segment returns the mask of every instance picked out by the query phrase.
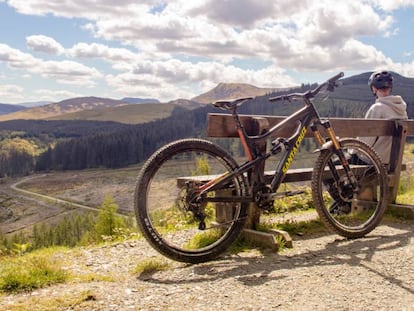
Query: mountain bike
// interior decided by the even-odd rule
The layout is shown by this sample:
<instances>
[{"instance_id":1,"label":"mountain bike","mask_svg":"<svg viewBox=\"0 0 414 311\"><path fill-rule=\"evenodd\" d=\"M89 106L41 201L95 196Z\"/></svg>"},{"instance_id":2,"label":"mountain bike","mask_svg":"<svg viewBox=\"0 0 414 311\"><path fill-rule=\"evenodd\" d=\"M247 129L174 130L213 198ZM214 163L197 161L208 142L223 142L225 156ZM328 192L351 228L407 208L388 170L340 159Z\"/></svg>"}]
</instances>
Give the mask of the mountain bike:
<instances>
[{"instance_id":1,"label":"mountain bike","mask_svg":"<svg viewBox=\"0 0 414 311\"><path fill-rule=\"evenodd\" d=\"M240 119L237 109L253 97L217 101L213 105L231 113L247 159L240 165L230 153L215 143L202 139L183 139L170 143L156 151L144 164L137 179L134 197L134 205L137 222L144 236L152 246L162 254L174 260L191 263L198 263L214 259L225 251L239 235L247 217L247 204L254 203L263 210L271 210L275 199L282 194L277 191L298 151L307 131L311 130L319 146L318 154L312 174L311 185L312 198L319 217L330 229L347 238L360 238L373 230L382 219L388 199L387 174L381 159L373 149L357 138L338 139L329 120L320 117L313 99L319 92L323 94L334 91L344 73L340 73L314 88L303 93L295 93L269 98L270 102L283 101L301 101L305 105L263 134L249 136ZM279 156L271 181L265 178L264 162L275 155ZM296 125L290 137L275 137L280 130L292 124ZM259 148L260 142L273 140L265 152Z\"/></svg>"}]
</instances>

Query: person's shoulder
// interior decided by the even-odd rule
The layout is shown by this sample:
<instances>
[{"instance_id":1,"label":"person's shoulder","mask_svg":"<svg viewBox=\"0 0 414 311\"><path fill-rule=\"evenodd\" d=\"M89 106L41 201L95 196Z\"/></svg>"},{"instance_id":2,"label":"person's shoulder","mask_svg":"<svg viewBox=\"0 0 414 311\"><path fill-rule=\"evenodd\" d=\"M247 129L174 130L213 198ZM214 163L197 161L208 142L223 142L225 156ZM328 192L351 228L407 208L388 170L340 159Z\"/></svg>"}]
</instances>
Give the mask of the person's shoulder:
<instances>
[{"instance_id":1,"label":"person's shoulder","mask_svg":"<svg viewBox=\"0 0 414 311\"><path fill-rule=\"evenodd\" d=\"M380 101L377 101L371 105L369 109L369 110L373 110L382 109L385 105L384 103Z\"/></svg>"},{"instance_id":2,"label":"person's shoulder","mask_svg":"<svg viewBox=\"0 0 414 311\"><path fill-rule=\"evenodd\" d=\"M372 104L366 113L365 118L384 118L386 110L388 109L387 105L377 100L376 102Z\"/></svg>"}]
</instances>

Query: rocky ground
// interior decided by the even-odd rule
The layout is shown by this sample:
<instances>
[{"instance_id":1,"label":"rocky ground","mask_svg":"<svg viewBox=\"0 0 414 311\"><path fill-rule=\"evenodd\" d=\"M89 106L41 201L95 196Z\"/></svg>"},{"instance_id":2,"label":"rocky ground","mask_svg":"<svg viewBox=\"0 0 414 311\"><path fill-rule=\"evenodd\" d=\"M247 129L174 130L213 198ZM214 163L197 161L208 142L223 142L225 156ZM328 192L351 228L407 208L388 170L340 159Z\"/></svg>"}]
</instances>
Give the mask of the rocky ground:
<instances>
[{"instance_id":1,"label":"rocky ground","mask_svg":"<svg viewBox=\"0 0 414 311\"><path fill-rule=\"evenodd\" d=\"M32 292L0 296L0 310L44 310L48 304L51 309L72 310L281 310L414 310L414 222L404 224L387 223L380 226L364 239L348 240L334 234L300 237L294 237L293 248L284 250L280 253L252 250L225 256L211 262L193 265L172 262L167 270L141 275L133 272L138 263L145 259L164 260L142 239L92 248L83 248L57 254L66 269L78 277L68 284L55 285ZM70 304L77 296L81 298Z\"/></svg>"}]
</instances>

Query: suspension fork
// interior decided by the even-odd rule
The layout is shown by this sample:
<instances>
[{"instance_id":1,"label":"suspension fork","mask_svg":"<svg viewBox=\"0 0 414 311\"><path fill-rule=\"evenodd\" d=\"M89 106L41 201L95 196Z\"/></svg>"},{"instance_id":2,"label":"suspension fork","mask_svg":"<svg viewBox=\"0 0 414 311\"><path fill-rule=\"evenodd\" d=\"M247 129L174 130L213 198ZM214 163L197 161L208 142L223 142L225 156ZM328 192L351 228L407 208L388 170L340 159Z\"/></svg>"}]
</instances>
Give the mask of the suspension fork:
<instances>
[{"instance_id":1,"label":"suspension fork","mask_svg":"<svg viewBox=\"0 0 414 311\"><path fill-rule=\"evenodd\" d=\"M333 150L338 157L344 169L346 175L351 182L354 189L358 189L358 183L356 178L350 167L349 163L344 154L339 141L331 125L329 120L318 120L318 122L311 125L311 129L316 139L320 146L324 146L325 142L317 127L317 124L322 126L328 134L328 139L332 142L332 146ZM338 181L340 177L336 169L335 170L335 165L331 159L329 159L328 165L332 173L335 180Z\"/></svg>"}]
</instances>

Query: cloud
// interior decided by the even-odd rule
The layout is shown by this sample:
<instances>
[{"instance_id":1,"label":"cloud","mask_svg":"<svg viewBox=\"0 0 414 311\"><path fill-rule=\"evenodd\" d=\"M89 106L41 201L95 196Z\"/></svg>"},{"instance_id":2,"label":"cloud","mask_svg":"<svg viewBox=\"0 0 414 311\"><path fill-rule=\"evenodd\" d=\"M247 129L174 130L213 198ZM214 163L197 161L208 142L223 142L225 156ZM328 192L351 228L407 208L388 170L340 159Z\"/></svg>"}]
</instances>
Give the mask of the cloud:
<instances>
[{"instance_id":1,"label":"cloud","mask_svg":"<svg viewBox=\"0 0 414 311\"><path fill-rule=\"evenodd\" d=\"M4 44L0 44L0 62L4 62L13 68L18 69L27 69L29 70L39 64L39 61L31 55L12 48Z\"/></svg>"},{"instance_id":2,"label":"cloud","mask_svg":"<svg viewBox=\"0 0 414 311\"><path fill-rule=\"evenodd\" d=\"M247 70L236 67L232 65L227 65L217 62L202 62L194 63L175 60L169 60L167 61L145 61L134 64L130 67L130 70L116 75L109 75L106 77L108 85L119 93L130 94L135 94L140 91L141 96L151 96L163 99L182 97L190 98L215 86L221 82L228 82L247 83L262 87L277 87L297 85L298 84L281 69L276 66L272 66L259 70ZM186 89L185 85L195 87L196 91L192 90Z\"/></svg>"},{"instance_id":3,"label":"cloud","mask_svg":"<svg viewBox=\"0 0 414 311\"><path fill-rule=\"evenodd\" d=\"M27 45L32 51L58 55L61 61L43 60L0 43L0 60L13 69L19 69L66 84L86 86L94 86L100 79L119 94L157 97L161 99L196 96L198 92L222 82L241 82L270 87L279 87L300 83L289 76L289 70L303 73L345 70L355 71L368 70L378 66L403 69L412 73L412 64L405 65L394 61L372 45L363 42L361 38L394 36L398 33L393 14L394 9L414 5L414 0L351 0L334 3L330 0L224 0L220 1L208 0L144 0L140 1L130 0L77 0L58 2L50 0L10 0L6 3L22 14L39 15L51 15L68 18L75 18L80 27L90 33L94 42L79 42L66 49L53 38L38 34L26 37ZM239 60L259 60L268 67L253 66L248 69L236 66ZM103 73L89 64L101 64L99 60L111 64L111 72Z\"/></svg>"},{"instance_id":4,"label":"cloud","mask_svg":"<svg viewBox=\"0 0 414 311\"><path fill-rule=\"evenodd\" d=\"M52 0L12 0L8 3L18 10L27 14L45 14L49 13L59 16L84 18L88 21L84 26L98 38L117 41L134 46L141 52L164 57L173 57L178 54L207 57L227 62L236 57L257 57L269 59L286 58L286 46L294 57L299 53L310 49L315 54L320 51L319 57L325 57L324 47L336 45L345 45L350 38L373 35L390 32L393 23L392 16L378 13L365 1L353 1L339 2L334 5L328 0L314 1L284 0L277 1L267 0L260 1L254 0L199 1L175 0L164 3L155 0L142 1L138 4L131 0L126 0L115 2L108 0L97 3L89 0L75 0L57 5ZM101 53L101 57L109 57L103 55L102 46L86 46L81 43L72 50L74 55ZM276 48L280 43L282 50Z\"/></svg>"},{"instance_id":5,"label":"cloud","mask_svg":"<svg viewBox=\"0 0 414 311\"><path fill-rule=\"evenodd\" d=\"M143 4L136 4L136 1L132 0L118 0L120 1L106 0L97 1L91 0L78 0L64 1L42 0L8 0L8 5L12 6L20 13L30 15L41 15L52 14L56 16L70 18L76 17L77 18L94 19L117 15L121 13L126 13L134 7L134 11L145 6L152 5L159 1L139 1Z\"/></svg>"},{"instance_id":6,"label":"cloud","mask_svg":"<svg viewBox=\"0 0 414 311\"><path fill-rule=\"evenodd\" d=\"M0 44L0 62L4 62L10 67L14 69L26 70L27 71L34 74L38 74L45 78L53 79L60 83L83 86L91 86L95 85L97 79L101 78L102 74L95 68L89 67L77 62L65 60L63 61L46 61L36 58L31 55L10 47L4 44Z\"/></svg>"},{"instance_id":7,"label":"cloud","mask_svg":"<svg viewBox=\"0 0 414 311\"><path fill-rule=\"evenodd\" d=\"M272 12L275 6L275 1L271 0L256 1L254 0L236 0L218 1L210 0L204 5L193 10L192 13L196 15L205 15L212 20L226 25L239 26L245 28L251 27L253 25L257 22L269 17L269 12ZM281 2L287 2L286 0Z\"/></svg>"},{"instance_id":8,"label":"cloud","mask_svg":"<svg viewBox=\"0 0 414 311\"><path fill-rule=\"evenodd\" d=\"M26 38L27 46L31 49L37 52L43 52L49 54L53 54L57 55L62 53L64 49L62 45L61 45L56 41L52 38L42 35L33 35Z\"/></svg>"},{"instance_id":9,"label":"cloud","mask_svg":"<svg viewBox=\"0 0 414 311\"><path fill-rule=\"evenodd\" d=\"M9 84L0 84L0 98L7 98L11 100L19 100L23 98L22 93L23 89L21 86Z\"/></svg>"},{"instance_id":10,"label":"cloud","mask_svg":"<svg viewBox=\"0 0 414 311\"><path fill-rule=\"evenodd\" d=\"M44 77L50 78L55 80L60 83L73 85L84 86L92 86L96 84L95 79L98 79L102 77L102 75L99 71L94 68L91 68L77 62L70 61L64 60L66 61L46 61L42 63L38 68L35 68L34 72L40 74Z\"/></svg>"},{"instance_id":11,"label":"cloud","mask_svg":"<svg viewBox=\"0 0 414 311\"><path fill-rule=\"evenodd\" d=\"M92 43L78 43L70 49L65 52L72 57L83 58L101 58L111 62L124 61L128 62L132 61L137 58L137 54L127 49L121 48L112 48L102 44Z\"/></svg>"},{"instance_id":12,"label":"cloud","mask_svg":"<svg viewBox=\"0 0 414 311\"><path fill-rule=\"evenodd\" d=\"M373 5L379 7L384 10L387 11L391 11L406 7L413 7L414 5L414 1L412 0L395 0L391 1L387 0L369 0L368 2Z\"/></svg>"},{"instance_id":13,"label":"cloud","mask_svg":"<svg viewBox=\"0 0 414 311\"><path fill-rule=\"evenodd\" d=\"M39 89L34 92L34 97L36 101L57 101L69 98L78 97L82 96L81 94L64 90L55 90L43 89Z\"/></svg>"},{"instance_id":14,"label":"cloud","mask_svg":"<svg viewBox=\"0 0 414 311\"><path fill-rule=\"evenodd\" d=\"M385 33L391 28L393 20L390 15L381 16L369 6L361 2L352 1L335 3L335 6L327 5L327 1L321 1L309 8L308 14L302 16L302 19L298 20L297 24L298 28L298 38L305 41L309 45L317 45L322 47L342 44L351 38L380 34Z\"/></svg>"}]
</instances>

